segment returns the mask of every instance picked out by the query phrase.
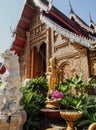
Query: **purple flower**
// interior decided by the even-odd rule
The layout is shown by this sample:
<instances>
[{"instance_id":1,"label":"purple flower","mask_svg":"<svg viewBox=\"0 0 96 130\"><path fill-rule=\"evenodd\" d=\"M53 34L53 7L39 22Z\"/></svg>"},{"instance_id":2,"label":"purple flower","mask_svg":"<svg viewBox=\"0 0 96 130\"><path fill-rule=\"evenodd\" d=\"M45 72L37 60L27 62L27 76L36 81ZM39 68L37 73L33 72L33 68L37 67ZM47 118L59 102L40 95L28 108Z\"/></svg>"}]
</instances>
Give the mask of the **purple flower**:
<instances>
[{"instance_id":1,"label":"purple flower","mask_svg":"<svg viewBox=\"0 0 96 130\"><path fill-rule=\"evenodd\" d=\"M62 97L64 97L63 93L58 91L59 90L56 90L52 92L52 99L64 98Z\"/></svg>"}]
</instances>

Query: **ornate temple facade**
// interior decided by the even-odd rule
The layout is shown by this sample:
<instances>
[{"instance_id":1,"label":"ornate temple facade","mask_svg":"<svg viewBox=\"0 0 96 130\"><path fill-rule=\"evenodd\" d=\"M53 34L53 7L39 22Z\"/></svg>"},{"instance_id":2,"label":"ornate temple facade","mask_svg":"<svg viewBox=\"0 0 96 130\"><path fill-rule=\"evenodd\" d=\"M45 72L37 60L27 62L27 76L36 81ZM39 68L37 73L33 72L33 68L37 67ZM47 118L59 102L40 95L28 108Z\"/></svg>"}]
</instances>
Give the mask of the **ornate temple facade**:
<instances>
[{"instance_id":1,"label":"ornate temple facade","mask_svg":"<svg viewBox=\"0 0 96 130\"><path fill-rule=\"evenodd\" d=\"M91 76L92 77L96 77L96 26L94 22L90 19L90 25L87 25L84 21L79 18L72 8L71 9L70 14L70 18L68 18L68 17L53 6L49 10L48 5L49 3L45 0L27 0L24 7L22 12L21 17L17 25L16 30L14 33L14 40L10 49L15 51L18 55L19 57L20 67L20 71L22 80L29 78L44 76L47 68L49 64L49 59L52 57L56 57L56 60L57 64L62 71L62 79L64 79L72 76L73 72L79 74L81 70L82 72L83 70L84 79L85 79Z\"/></svg>"}]
</instances>

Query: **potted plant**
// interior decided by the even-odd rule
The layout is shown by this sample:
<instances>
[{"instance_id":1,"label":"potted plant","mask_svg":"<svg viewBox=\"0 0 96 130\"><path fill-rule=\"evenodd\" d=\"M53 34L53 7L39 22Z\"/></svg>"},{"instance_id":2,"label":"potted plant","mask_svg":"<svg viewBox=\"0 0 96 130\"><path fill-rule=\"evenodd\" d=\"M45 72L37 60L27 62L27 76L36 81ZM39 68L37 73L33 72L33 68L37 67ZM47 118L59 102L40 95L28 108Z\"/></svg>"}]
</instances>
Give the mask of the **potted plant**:
<instances>
[{"instance_id":1,"label":"potted plant","mask_svg":"<svg viewBox=\"0 0 96 130\"><path fill-rule=\"evenodd\" d=\"M75 122L80 118L81 118L82 114L82 110L81 112L82 106L82 102L84 99L85 101L85 97L83 94L81 97L81 94L78 98L77 96L73 94L69 95L69 93L67 96L67 93L61 101L61 107L62 105L60 112L62 118L66 121L67 125L67 130L74 130L74 122ZM80 100L82 99L82 101ZM63 111L62 109L63 107Z\"/></svg>"},{"instance_id":2,"label":"potted plant","mask_svg":"<svg viewBox=\"0 0 96 130\"><path fill-rule=\"evenodd\" d=\"M63 93L57 90L55 90L51 93L50 98L49 100L46 100L46 108L57 109L59 108L61 99L62 99L64 95L63 94Z\"/></svg>"},{"instance_id":3,"label":"potted plant","mask_svg":"<svg viewBox=\"0 0 96 130\"><path fill-rule=\"evenodd\" d=\"M63 97L64 96L63 93L57 90L55 90L51 93L50 98L51 99L47 99L46 102L46 106L45 107L41 109L41 111L44 116L49 118L50 120L57 119L61 118L60 113L60 108L59 110L60 106L60 101Z\"/></svg>"},{"instance_id":4,"label":"potted plant","mask_svg":"<svg viewBox=\"0 0 96 130\"><path fill-rule=\"evenodd\" d=\"M72 129L72 130L74 129L74 125L73 121L75 121L81 117L82 115L83 110L85 103L86 98L88 97L88 93L87 88L92 87L94 87L94 83L93 85L92 80L93 79L89 78L86 80L82 80L82 76L83 76L81 72L80 75L74 74L70 79L66 79L65 82L62 83L57 86L57 90L58 90L64 93L64 98L61 99L60 104L61 104L60 107L61 108L60 113L62 117L66 120L68 121L66 121L67 123L67 127L68 125L67 129Z\"/></svg>"}]
</instances>

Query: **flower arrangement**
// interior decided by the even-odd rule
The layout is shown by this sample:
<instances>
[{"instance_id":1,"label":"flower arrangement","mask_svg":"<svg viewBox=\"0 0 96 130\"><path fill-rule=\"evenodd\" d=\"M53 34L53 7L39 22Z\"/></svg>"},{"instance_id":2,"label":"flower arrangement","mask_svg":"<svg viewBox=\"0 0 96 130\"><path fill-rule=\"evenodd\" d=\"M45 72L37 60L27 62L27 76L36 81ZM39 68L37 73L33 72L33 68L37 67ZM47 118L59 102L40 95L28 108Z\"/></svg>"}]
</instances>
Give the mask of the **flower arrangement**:
<instances>
[{"instance_id":1,"label":"flower arrangement","mask_svg":"<svg viewBox=\"0 0 96 130\"><path fill-rule=\"evenodd\" d=\"M53 100L56 99L62 99L64 96L65 95L61 92L57 90L55 90L54 92L53 90L51 97Z\"/></svg>"},{"instance_id":2,"label":"flower arrangement","mask_svg":"<svg viewBox=\"0 0 96 130\"><path fill-rule=\"evenodd\" d=\"M57 109L60 107L60 102L63 97L64 97L63 93L57 90L55 90L51 93L50 98L51 99L47 99L46 102L46 108Z\"/></svg>"}]
</instances>

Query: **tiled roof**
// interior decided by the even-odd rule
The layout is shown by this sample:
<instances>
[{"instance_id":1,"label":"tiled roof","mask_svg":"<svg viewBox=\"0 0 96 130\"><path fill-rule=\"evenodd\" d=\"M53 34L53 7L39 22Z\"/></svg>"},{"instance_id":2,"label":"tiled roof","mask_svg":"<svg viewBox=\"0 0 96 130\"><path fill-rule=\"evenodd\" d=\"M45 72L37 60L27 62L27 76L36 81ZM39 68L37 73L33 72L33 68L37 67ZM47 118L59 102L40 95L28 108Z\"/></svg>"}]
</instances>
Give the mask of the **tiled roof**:
<instances>
[{"instance_id":1,"label":"tiled roof","mask_svg":"<svg viewBox=\"0 0 96 130\"><path fill-rule=\"evenodd\" d=\"M41 21L48 25L48 26L52 28L59 33L63 35L65 35L70 38L71 41L74 41L92 50L95 50L96 48L96 41L95 43L96 38L96 34L92 32L92 28L91 28L82 20L75 14L74 15L75 21L74 21L69 18L64 14L58 10L58 9L53 6L52 5L51 11L50 9L48 13L48 1L44 0L27 0L27 2L26 2L23 10L22 13L21 17L17 25L15 38L12 45L10 49L13 50L15 50L19 56L25 44L26 38L26 31L30 30L29 29L30 24L33 16L34 11L36 8L36 6L40 8L41 11L42 9L41 18L42 18ZM19 29L23 29L21 30L25 31L25 37L23 34L23 39L18 32ZM61 30L59 29L63 30L61 32L56 30ZM45 17L47 19L44 21ZM52 25L56 25L57 26L52 27L54 26ZM66 33L67 31L67 35Z\"/></svg>"}]
</instances>

